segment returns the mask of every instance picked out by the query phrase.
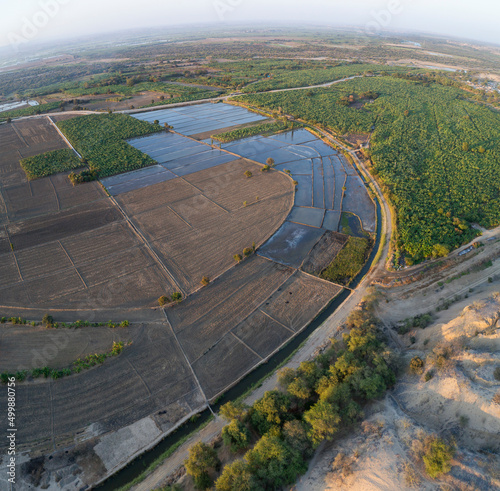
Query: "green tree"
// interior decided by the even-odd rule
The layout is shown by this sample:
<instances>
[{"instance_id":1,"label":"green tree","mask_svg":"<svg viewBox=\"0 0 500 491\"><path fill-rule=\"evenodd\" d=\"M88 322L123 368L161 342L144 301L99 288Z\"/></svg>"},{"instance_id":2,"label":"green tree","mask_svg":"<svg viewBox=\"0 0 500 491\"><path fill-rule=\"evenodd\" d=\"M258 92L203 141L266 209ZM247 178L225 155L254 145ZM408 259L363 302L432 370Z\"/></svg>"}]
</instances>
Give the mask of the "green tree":
<instances>
[{"instance_id":1,"label":"green tree","mask_svg":"<svg viewBox=\"0 0 500 491\"><path fill-rule=\"evenodd\" d=\"M163 306L170 302L169 296L163 295L162 296L158 298L158 304L161 306Z\"/></svg>"},{"instance_id":2,"label":"green tree","mask_svg":"<svg viewBox=\"0 0 500 491\"><path fill-rule=\"evenodd\" d=\"M273 158L269 157L266 161L266 164L270 167L274 167L275 163L275 160Z\"/></svg>"},{"instance_id":3,"label":"green tree","mask_svg":"<svg viewBox=\"0 0 500 491\"><path fill-rule=\"evenodd\" d=\"M247 178L251 178L253 174L252 173L251 171L247 170L244 173L244 174Z\"/></svg>"},{"instance_id":4,"label":"green tree","mask_svg":"<svg viewBox=\"0 0 500 491\"><path fill-rule=\"evenodd\" d=\"M306 471L307 466L299 452L291 448L277 436L264 435L257 443L252 450L248 451L245 457L248 463L249 470L253 475L257 485L254 489L278 489L295 482L297 476L302 474Z\"/></svg>"},{"instance_id":5,"label":"green tree","mask_svg":"<svg viewBox=\"0 0 500 491\"><path fill-rule=\"evenodd\" d=\"M450 252L450 250L448 246L441 244L434 244L432 250L432 257L436 258L443 257L447 256Z\"/></svg>"},{"instance_id":6,"label":"green tree","mask_svg":"<svg viewBox=\"0 0 500 491\"><path fill-rule=\"evenodd\" d=\"M211 481L209 472L219 464L216 451L208 445L200 441L192 446L189 450L189 454L188 458L184 463L187 473L193 477L195 484L198 488L205 489L211 485Z\"/></svg>"},{"instance_id":7,"label":"green tree","mask_svg":"<svg viewBox=\"0 0 500 491\"><path fill-rule=\"evenodd\" d=\"M219 411L222 416L228 420L237 419L242 420L246 413L247 407L242 403L236 403L229 401L221 407Z\"/></svg>"},{"instance_id":8,"label":"green tree","mask_svg":"<svg viewBox=\"0 0 500 491\"><path fill-rule=\"evenodd\" d=\"M247 448L250 442L250 433L246 426L240 421L234 418L230 423L223 428L222 433L222 438L225 444L230 447L232 452L237 452L246 448Z\"/></svg>"},{"instance_id":9,"label":"green tree","mask_svg":"<svg viewBox=\"0 0 500 491\"><path fill-rule=\"evenodd\" d=\"M53 317L49 314L45 314L42 319L42 324L48 327L52 326L54 322Z\"/></svg>"},{"instance_id":10,"label":"green tree","mask_svg":"<svg viewBox=\"0 0 500 491\"><path fill-rule=\"evenodd\" d=\"M215 489L218 491L252 491L256 489L252 474L249 469L249 466L247 462L241 460L237 460L231 464L225 466L221 475L215 483Z\"/></svg>"},{"instance_id":11,"label":"green tree","mask_svg":"<svg viewBox=\"0 0 500 491\"><path fill-rule=\"evenodd\" d=\"M324 439L331 440L338 430L341 422L341 418L339 414L338 409L328 402L323 400L321 400L304 413L304 420L310 425L309 436L310 439L315 446L319 445Z\"/></svg>"},{"instance_id":12,"label":"green tree","mask_svg":"<svg viewBox=\"0 0 500 491\"><path fill-rule=\"evenodd\" d=\"M253 404L251 415L251 422L255 429L262 435L266 433L274 426L280 426L290 418L289 410L291 403L289 396L278 391L274 390L275 391L267 391L264 396Z\"/></svg>"}]
</instances>

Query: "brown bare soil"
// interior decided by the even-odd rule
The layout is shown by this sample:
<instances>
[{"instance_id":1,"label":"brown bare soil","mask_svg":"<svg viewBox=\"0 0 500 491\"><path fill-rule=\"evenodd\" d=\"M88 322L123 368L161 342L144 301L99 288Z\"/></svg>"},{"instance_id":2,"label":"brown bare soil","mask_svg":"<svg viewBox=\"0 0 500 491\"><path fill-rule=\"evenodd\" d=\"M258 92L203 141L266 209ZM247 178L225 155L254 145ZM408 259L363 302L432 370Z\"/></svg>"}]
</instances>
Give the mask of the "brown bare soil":
<instances>
[{"instance_id":1,"label":"brown bare soil","mask_svg":"<svg viewBox=\"0 0 500 491\"><path fill-rule=\"evenodd\" d=\"M235 264L232 256L255 243L259 246L276 230L286 217L293 202L293 192L290 179L277 173L267 174L259 172L261 167L241 159L204 171L120 195L117 200L128 215L149 241L175 279L176 283L186 292L192 292L199 288L202 276L215 278ZM253 177L249 179L243 175L246 169L253 171Z\"/></svg>"},{"instance_id":2,"label":"brown bare soil","mask_svg":"<svg viewBox=\"0 0 500 491\"><path fill-rule=\"evenodd\" d=\"M348 240L348 236L346 235L331 231L332 232L326 232L313 248L302 264L301 269L305 272L310 274L319 275L334 259Z\"/></svg>"},{"instance_id":3,"label":"brown bare soil","mask_svg":"<svg viewBox=\"0 0 500 491\"><path fill-rule=\"evenodd\" d=\"M2 324L0 328L0 337L2 345L3 355L0 361L0 372L16 370L23 370L48 366L52 368L63 368L71 366L73 362L88 355L96 353L105 353L111 350L113 343L121 341L125 343L132 342L137 338L141 331L137 326L124 328L117 328L97 327L48 329L42 326L35 327L27 325L12 325ZM21 337L23 342L19 343Z\"/></svg>"}]
</instances>

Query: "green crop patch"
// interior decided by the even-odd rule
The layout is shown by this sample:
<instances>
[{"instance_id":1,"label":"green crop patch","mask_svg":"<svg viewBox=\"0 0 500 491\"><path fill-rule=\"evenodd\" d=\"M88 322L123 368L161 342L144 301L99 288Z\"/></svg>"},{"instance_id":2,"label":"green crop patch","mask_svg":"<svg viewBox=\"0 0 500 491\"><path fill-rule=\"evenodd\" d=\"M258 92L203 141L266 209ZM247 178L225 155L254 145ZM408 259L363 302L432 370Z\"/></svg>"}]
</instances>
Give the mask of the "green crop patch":
<instances>
[{"instance_id":1,"label":"green crop patch","mask_svg":"<svg viewBox=\"0 0 500 491\"><path fill-rule=\"evenodd\" d=\"M141 168L155 164L155 160L131 146L125 140L131 138L141 136L160 131L160 126L141 121L124 114L92 114L58 122L58 126L75 148L86 160L90 169L98 171L99 177L104 177Z\"/></svg>"},{"instance_id":2,"label":"green crop patch","mask_svg":"<svg viewBox=\"0 0 500 491\"><path fill-rule=\"evenodd\" d=\"M291 123L291 124L279 122L271 122L267 123L259 124L222 133L212 136L213 139L225 143L245 138L256 135L268 135L289 129L295 129L303 126L299 123Z\"/></svg>"},{"instance_id":3,"label":"green crop patch","mask_svg":"<svg viewBox=\"0 0 500 491\"><path fill-rule=\"evenodd\" d=\"M359 272L363 266L367 258L370 248L370 242L368 239L350 236L346 244L335 258L325 270L320 275L320 277L329 281L347 286Z\"/></svg>"},{"instance_id":4,"label":"green crop patch","mask_svg":"<svg viewBox=\"0 0 500 491\"><path fill-rule=\"evenodd\" d=\"M83 165L72 150L68 148L69 149L63 149L51 151L32 157L25 158L20 161L21 166L25 172L28 179L32 180L51 175L57 173L75 169L81 167Z\"/></svg>"}]
</instances>

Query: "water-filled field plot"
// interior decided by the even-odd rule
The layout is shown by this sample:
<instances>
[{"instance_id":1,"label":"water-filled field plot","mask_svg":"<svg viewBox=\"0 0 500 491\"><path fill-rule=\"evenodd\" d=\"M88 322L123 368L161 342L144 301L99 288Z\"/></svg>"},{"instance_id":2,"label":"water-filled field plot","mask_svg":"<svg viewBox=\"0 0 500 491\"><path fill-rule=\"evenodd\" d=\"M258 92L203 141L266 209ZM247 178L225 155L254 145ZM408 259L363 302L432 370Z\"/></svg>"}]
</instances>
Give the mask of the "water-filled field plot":
<instances>
[{"instance_id":1,"label":"water-filled field plot","mask_svg":"<svg viewBox=\"0 0 500 491\"><path fill-rule=\"evenodd\" d=\"M243 108L226 104L219 103L219 104L207 103L182 107L178 107L140 113L132 115L138 119L150 122L158 120L162 126L166 123L173 126L175 131L187 135L192 135L209 131L213 131L229 127L263 120L267 118L249 111Z\"/></svg>"},{"instance_id":2,"label":"water-filled field plot","mask_svg":"<svg viewBox=\"0 0 500 491\"><path fill-rule=\"evenodd\" d=\"M297 183L294 206L284 225L280 229L259 251L263 256L298 268L324 230L339 231L341 214L345 212L358 216L364 231L374 232L376 227L375 206L355 168L334 149L304 129L269 136L255 136L221 145L224 149L265 165L272 158L276 169L288 174ZM319 229L313 232L312 228Z\"/></svg>"},{"instance_id":3,"label":"water-filled field plot","mask_svg":"<svg viewBox=\"0 0 500 491\"><path fill-rule=\"evenodd\" d=\"M176 177L188 175L235 160L235 156L221 150L174 133L164 132L153 135L129 140L128 143L156 160L159 164L153 166L100 180L112 196L119 194L170 180Z\"/></svg>"}]
</instances>

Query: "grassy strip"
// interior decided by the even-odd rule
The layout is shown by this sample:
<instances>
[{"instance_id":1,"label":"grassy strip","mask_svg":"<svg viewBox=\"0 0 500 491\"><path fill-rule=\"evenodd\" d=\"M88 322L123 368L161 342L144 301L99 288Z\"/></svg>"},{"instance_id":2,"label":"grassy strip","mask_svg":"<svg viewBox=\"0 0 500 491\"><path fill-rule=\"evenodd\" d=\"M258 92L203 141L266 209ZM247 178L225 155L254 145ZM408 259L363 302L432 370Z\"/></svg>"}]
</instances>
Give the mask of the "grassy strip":
<instances>
[{"instance_id":1,"label":"grassy strip","mask_svg":"<svg viewBox=\"0 0 500 491\"><path fill-rule=\"evenodd\" d=\"M67 149L63 149L51 151L32 157L25 158L20 161L21 166L25 172L28 180L32 180L61 172L78 168L83 165L72 150L68 148Z\"/></svg>"},{"instance_id":2,"label":"grassy strip","mask_svg":"<svg viewBox=\"0 0 500 491\"><path fill-rule=\"evenodd\" d=\"M160 131L160 126L136 119L128 115L122 114L92 114L58 122L58 126L75 148L87 161L91 171L97 171L100 177L104 177L141 168L155 164L155 160L131 146L124 140Z\"/></svg>"},{"instance_id":3,"label":"grassy strip","mask_svg":"<svg viewBox=\"0 0 500 491\"><path fill-rule=\"evenodd\" d=\"M28 324L34 327L40 325L44 325L48 328L71 328L94 327L101 327L106 326L110 328L123 327L129 327L129 320L124 320L119 323L110 320L106 323L102 322L94 322L78 320L70 323L60 322L53 322L51 316L47 316L40 322L34 321L30 321L22 317L16 317L12 316L10 317L2 316L0 319L1 324L9 322L14 325L26 325ZM47 317L51 318L48 322Z\"/></svg>"},{"instance_id":4,"label":"grassy strip","mask_svg":"<svg viewBox=\"0 0 500 491\"><path fill-rule=\"evenodd\" d=\"M19 382L26 380L26 378L30 377L34 379L43 375L46 378L58 379L81 371L103 363L108 358L119 355L123 350L124 346L124 342L113 342L112 348L109 352L100 354L91 354L82 359L77 359L73 364L71 368L58 369L50 368L51 367L36 368L29 370L21 370L16 372L16 373L4 372L0 374L0 381L5 385L10 379L14 378Z\"/></svg>"},{"instance_id":5,"label":"grassy strip","mask_svg":"<svg viewBox=\"0 0 500 491\"><path fill-rule=\"evenodd\" d=\"M60 101L50 102L52 103L41 104L37 106L30 106L25 108L15 109L9 111L1 112L0 115L0 122L6 121L14 118L33 115L51 111L60 108Z\"/></svg>"},{"instance_id":6,"label":"grassy strip","mask_svg":"<svg viewBox=\"0 0 500 491\"><path fill-rule=\"evenodd\" d=\"M127 491L144 480L145 478L153 472L168 458L180 447L188 440L198 433L204 428L213 420L213 416L210 416L205 422L201 424L189 434L181 438L176 442L174 443L164 452L157 458L138 476L130 482L123 486L117 489L117 491Z\"/></svg>"},{"instance_id":7,"label":"grassy strip","mask_svg":"<svg viewBox=\"0 0 500 491\"><path fill-rule=\"evenodd\" d=\"M302 124L292 123L290 127L287 123L278 122L269 122L230 131L210 136L215 140L226 143L236 140L245 138L256 135L267 135L290 129L295 129L302 126Z\"/></svg>"},{"instance_id":8,"label":"grassy strip","mask_svg":"<svg viewBox=\"0 0 500 491\"><path fill-rule=\"evenodd\" d=\"M349 237L349 240L329 266L320 274L321 278L344 285L348 286L362 268L368 255L370 247L370 242L367 238Z\"/></svg>"}]
</instances>

